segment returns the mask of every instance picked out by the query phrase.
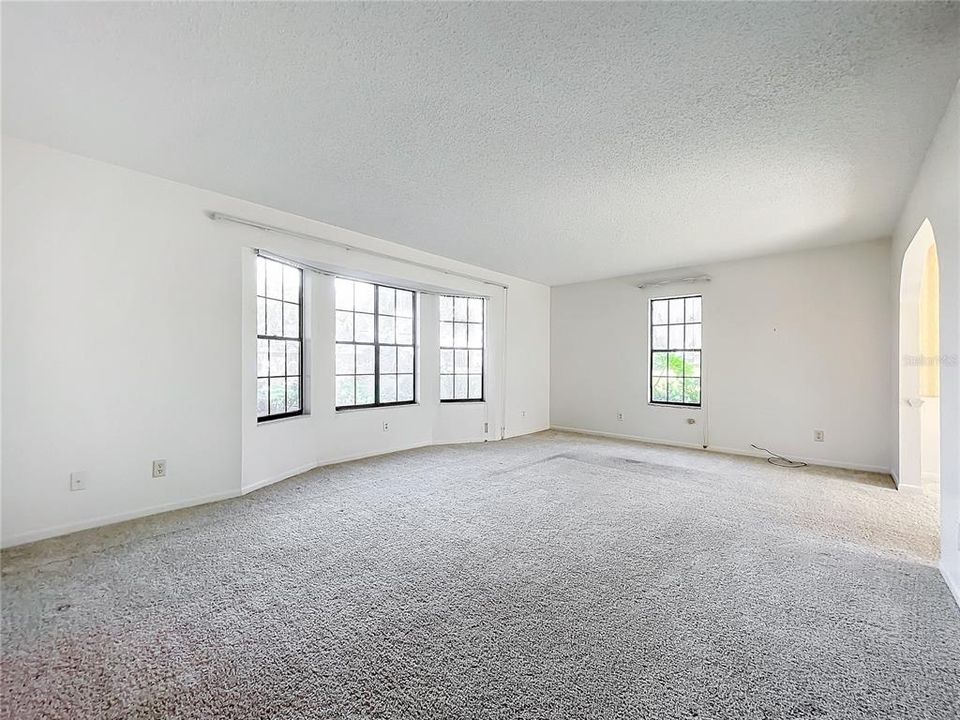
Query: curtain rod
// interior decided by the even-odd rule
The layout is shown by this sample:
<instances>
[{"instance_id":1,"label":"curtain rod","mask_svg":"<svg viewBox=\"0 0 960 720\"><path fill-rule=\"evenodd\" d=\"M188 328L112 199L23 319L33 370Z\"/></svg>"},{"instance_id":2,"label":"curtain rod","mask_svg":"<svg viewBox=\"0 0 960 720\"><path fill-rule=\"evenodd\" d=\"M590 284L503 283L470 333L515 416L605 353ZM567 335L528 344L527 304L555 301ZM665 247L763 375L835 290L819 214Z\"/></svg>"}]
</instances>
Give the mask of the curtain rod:
<instances>
[{"instance_id":1,"label":"curtain rod","mask_svg":"<svg viewBox=\"0 0 960 720\"><path fill-rule=\"evenodd\" d=\"M349 251L362 253L374 257L381 258L481 283L508 290L508 285L491 281L480 277L447 269L426 263L403 259L396 256L367 249L307 233L303 233L264 223L215 211L206 211L208 219L242 225L268 232L276 233L296 238L318 242Z\"/></svg>"},{"instance_id":2,"label":"curtain rod","mask_svg":"<svg viewBox=\"0 0 960 720\"><path fill-rule=\"evenodd\" d=\"M641 289L651 287L655 287L678 283L685 283L708 282L712 279L710 275L698 275L696 276L651 280L640 283L637 287Z\"/></svg>"}]
</instances>

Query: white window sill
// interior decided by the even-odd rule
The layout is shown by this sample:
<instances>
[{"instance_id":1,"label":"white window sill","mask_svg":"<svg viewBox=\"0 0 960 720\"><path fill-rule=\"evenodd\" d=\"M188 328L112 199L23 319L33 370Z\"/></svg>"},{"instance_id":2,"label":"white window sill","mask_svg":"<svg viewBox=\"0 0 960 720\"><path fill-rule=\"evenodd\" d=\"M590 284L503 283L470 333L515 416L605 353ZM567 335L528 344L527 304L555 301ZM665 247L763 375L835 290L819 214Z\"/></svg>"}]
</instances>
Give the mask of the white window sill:
<instances>
[{"instance_id":1,"label":"white window sill","mask_svg":"<svg viewBox=\"0 0 960 720\"><path fill-rule=\"evenodd\" d=\"M287 417L265 420L261 421L257 420L257 426L262 427L271 426L284 423L298 421L308 419L312 417L312 413L305 412L298 415Z\"/></svg>"}]
</instances>

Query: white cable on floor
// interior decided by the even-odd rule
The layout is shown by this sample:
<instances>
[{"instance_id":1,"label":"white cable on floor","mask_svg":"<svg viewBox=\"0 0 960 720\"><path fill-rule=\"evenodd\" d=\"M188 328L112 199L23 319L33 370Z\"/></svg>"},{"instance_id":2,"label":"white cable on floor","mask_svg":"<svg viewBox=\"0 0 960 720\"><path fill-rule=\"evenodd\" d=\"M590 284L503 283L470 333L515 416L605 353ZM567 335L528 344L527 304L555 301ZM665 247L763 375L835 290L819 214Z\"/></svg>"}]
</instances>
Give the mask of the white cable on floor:
<instances>
[{"instance_id":1,"label":"white cable on floor","mask_svg":"<svg viewBox=\"0 0 960 720\"><path fill-rule=\"evenodd\" d=\"M800 461L791 460L785 457L772 452L755 444L751 444L751 447L767 453L770 457L766 458L768 463L781 467L790 468L795 468L806 467L807 463Z\"/></svg>"}]
</instances>

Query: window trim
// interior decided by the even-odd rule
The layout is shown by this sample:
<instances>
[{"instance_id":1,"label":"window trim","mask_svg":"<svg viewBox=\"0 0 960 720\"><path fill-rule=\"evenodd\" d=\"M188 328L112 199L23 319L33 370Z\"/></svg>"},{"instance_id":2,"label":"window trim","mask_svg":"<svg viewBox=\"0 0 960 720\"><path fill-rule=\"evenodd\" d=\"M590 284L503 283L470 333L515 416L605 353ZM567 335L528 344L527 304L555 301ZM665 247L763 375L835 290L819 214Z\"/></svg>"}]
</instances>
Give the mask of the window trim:
<instances>
[{"instance_id":1,"label":"window trim","mask_svg":"<svg viewBox=\"0 0 960 720\"><path fill-rule=\"evenodd\" d=\"M257 333L257 341L263 339L268 341L268 349L270 340L289 342L287 341L296 341L299 345L299 358L298 362L300 394L300 408L295 411L287 411L283 413L269 414L261 416L257 414L257 423L293 418L304 415L304 400L305 376L303 363L304 355L304 335L303 331L304 319L304 308L303 304L304 290L304 269L298 266L258 252L256 254L256 260L261 258L265 261L273 262L295 269L300 275L299 290L297 304L299 309L298 314L298 337L276 336ZM263 297L265 301L270 298L265 295L261 297L255 284L255 298ZM281 296L283 295L282 288L283 279L281 282ZM284 374L284 378L295 377ZM257 372L257 381L261 378ZM268 391L268 409L269 407L269 389Z\"/></svg>"},{"instance_id":2,"label":"window trim","mask_svg":"<svg viewBox=\"0 0 960 720\"><path fill-rule=\"evenodd\" d=\"M374 286L374 339L372 343L340 341L336 339L336 328L334 332L334 353L338 344L370 346L374 348L374 391L375 403L336 406L336 393L334 393L334 412L414 405L418 404L418 311L418 291L410 288L382 284L344 275L336 275L333 280L340 279ZM381 288L410 292L412 296L412 344L385 343L389 347L413 347L413 398L407 401L379 402L380 390L380 358L379 321L380 316L379 303L379 292ZM335 321L338 310L335 299L333 309ZM334 385L338 376L334 367ZM352 310L355 322L356 310ZM357 378L357 373L353 372L353 377ZM395 375L406 373L391 373ZM400 317L395 315L387 317Z\"/></svg>"},{"instance_id":3,"label":"window trim","mask_svg":"<svg viewBox=\"0 0 960 720\"><path fill-rule=\"evenodd\" d=\"M668 407L694 409L701 409L703 405L703 340L702 336L703 320L703 295L699 293L690 293L692 294L651 297L648 300L648 405L660 407ZM689 298L699 298L701 302L701 313L699 323L689 323L684 320L683 326L698 324L701 326L701 340L699 349L691 349L683 348L681 352L698 352L700 356L700 402L696 403L665 401L653 400L653 390L654 383L653 366L653 352L677 352L677 349L653 349L653 327L670 327L669 316L667 325L659 324L655 326L653 322L653 302L666 301L681 299L685 300Z\"/></svg>"},{"instance_id":4,"label":"window trim","mask_svg":"<svg viewBox=\"0 0 960 720\"><path fill-rule=\"evenodd\" d=\"M462 295L446 293L438 293L438 309L437 313L438 323L438 340L439 336L440 324L444 321L439 318L439 297L445 297L481 300L483 304L482 337L482 347L480 348L482 355L481 382L481 393L480 398L440 398L440 403L486 403L486 397L487 343L487 327L486 322L487 312L487 297L475 295ZM462 348L448 347L438 343L438 349L441 353L443 350L472 349L477 348ZM455 379L458 373L443 373L438 371L438 391L442 375L452 375ZM453 320L452 323L456 324L459 321ZM469 320L462 324L469 324ZM470 375L469 371L466 375Z\"/></svg>"}]
</instances>

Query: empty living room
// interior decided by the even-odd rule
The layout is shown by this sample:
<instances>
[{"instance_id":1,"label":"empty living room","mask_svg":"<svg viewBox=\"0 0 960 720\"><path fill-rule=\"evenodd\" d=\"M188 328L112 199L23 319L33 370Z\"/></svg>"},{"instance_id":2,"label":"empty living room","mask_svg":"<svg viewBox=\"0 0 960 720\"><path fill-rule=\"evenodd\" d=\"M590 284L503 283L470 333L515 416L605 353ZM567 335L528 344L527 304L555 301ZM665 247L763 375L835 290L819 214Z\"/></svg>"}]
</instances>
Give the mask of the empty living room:
<instances>
[{"instance_id":1,"label":"empty living room","mask_svg":"<svg viewBox=\"0 0 960 720\"><path fill-rule=\"evenodd\" d=\"M2 2L2 242L0 258L0 720L563 720L958 720L960 702L960 2L662 2Z\"/></svg>"}]
</instances>

